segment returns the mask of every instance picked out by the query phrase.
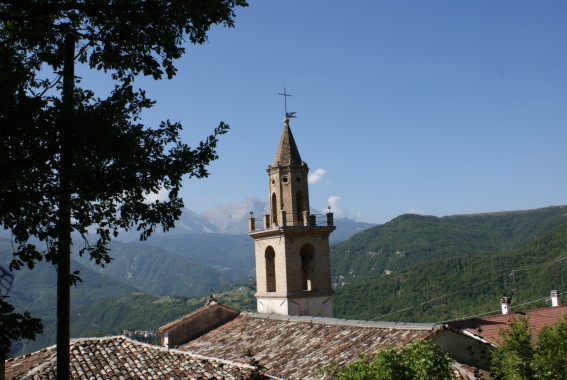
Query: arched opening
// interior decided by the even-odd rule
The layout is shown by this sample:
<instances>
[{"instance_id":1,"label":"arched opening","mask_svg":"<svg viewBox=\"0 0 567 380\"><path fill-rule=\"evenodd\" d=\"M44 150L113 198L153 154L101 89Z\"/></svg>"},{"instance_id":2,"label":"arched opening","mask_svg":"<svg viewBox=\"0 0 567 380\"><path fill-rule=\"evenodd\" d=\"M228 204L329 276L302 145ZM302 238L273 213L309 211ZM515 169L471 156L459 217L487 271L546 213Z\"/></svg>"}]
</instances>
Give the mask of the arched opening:
<instances>
[{"instance_id":1,"label":"arched opening","mask_svg":"<svg viewBox=\"0 0 567 380\"><path fill-rule=\"evenodd\" d=\"M296 218L297 224L300 225L303 223L303 213L306 209L305 200L302 192L301 191L297 191L296 196L296 211L297 209Z\"/></svg>"},{"instance_id":2,"label":"arched opening","mask_svg":"<svg viewBox=\"0 0 567 380\"><path fill-rule=\"evenodd\" d=\"M301 247L300 251L301 261L302 285L302 290L306 291L310 291L314 289L315 266L314 259L315 250L313 246L309 244L306 244Z\"/></svg>"},{"instance_id":3,"label":"arched opening","mask_svg":"<svg viewBox=\"0 0 567 380\"><path fill-rule=\"evenodd\" d=\"M266 283L266 292L275 292L276 290L275 262L275 252L272 246L268 246L265 251Z\"/></svg>"},{"instance_id":4,"label":"arched opening","mask_svg":"<svg viewBox=\"0 0 567 380\"><path fill-rule=\"evenodd\" d=\"M273 226L277 226L278 222L277 213L277 198L275 193L273 193L271 199L271 206L272 224Z\"/></svg>"}]
</instances>

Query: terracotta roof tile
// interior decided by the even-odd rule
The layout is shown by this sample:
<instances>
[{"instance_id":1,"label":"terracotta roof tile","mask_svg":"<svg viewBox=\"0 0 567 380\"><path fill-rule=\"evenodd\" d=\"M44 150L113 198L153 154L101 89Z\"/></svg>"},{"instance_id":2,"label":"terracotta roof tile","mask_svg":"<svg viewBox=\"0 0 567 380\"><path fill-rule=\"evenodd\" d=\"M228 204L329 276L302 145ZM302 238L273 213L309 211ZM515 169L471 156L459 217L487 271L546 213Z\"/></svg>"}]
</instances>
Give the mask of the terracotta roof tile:
<instances>
[{"instance_id":1,"label":"terracotta roof tile","mask_svg":"<svg viewBox=\"0 0 567 380\"><path fill-rule=\"evenodd\" d=\"M527 311L522 313L516 313L505 315L498 315L452 322L446 323L449 328L462 331L485 340L494 345L498 345L501 340L499 332L502 328L507 328L512 320L522 315L528 317L529 321L529 326L537 333L545 326L556 323L562 316L567 313L567 306L559 306L557 307L551 307Z\"/></svg>"},{"instance_id":2,"label":"terracotta roof tile","mask_svg":"<svg viewBox=\"0 0 567 380\"><path fill-rule=\"evenodd\" d=\"M75 380L140 379L189 379L193 378L204 379L246 379L253 367L243 363L237 363L176 350L171 350L161 347L143 343L121 336L116 337L84 339L73 340L70 345L71 359L71 379ZM34 353L6 361L6 379L55 379L56 373L56 345Z\"/></svg>"},{"instance_id":3,"label":"terracotta roof tile","mask_svg":"<svg viewBox=\"0 0 567 380\"><path fill-rule=\"evenodd\" d=\"M199 354L218 357L242 363L248 362L246 353L249 349L260 365L266 367L268 374L288 379L308 379L315 375L317 369L332 362L342 364L354 360L361 354L372 355L382 348L401 346L418 339L425 339L431 336L436 326L432 324L405 324L351 321L328 318L273 316L249 313L244 313L233 320L181 346L180 349Z\"/></svg>"}]
</instances>

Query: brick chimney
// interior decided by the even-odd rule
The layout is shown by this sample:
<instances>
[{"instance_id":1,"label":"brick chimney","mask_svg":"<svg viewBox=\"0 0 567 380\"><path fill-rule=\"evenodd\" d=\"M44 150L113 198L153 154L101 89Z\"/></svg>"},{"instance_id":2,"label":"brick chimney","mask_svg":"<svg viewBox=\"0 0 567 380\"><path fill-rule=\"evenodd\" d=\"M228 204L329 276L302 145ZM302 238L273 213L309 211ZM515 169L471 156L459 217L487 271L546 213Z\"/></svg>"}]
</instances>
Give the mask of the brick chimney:
<instances>
[{"instance_id":1,"label":"brick chimney","mask_svg":"<svg viewBox=\"0 0 567 380\"><path fill-rule=\"evenodd\" d=\"M552 290L550 295L551 299L551 305L552 307L556 307L560 306L561 303L560 302L559 292L556 290Z\"/></svg>"},{"instance_id":2,"label":"brick chimney","mask_svg":"<svg viewBox=\"0 0 567 380\"><path fill-rule=\"evenodd\" d=\"M501 298L501 305L502 315L508 315L510 312L510 297L507 297L505 296Z\"/></svg>"}]
</instances>

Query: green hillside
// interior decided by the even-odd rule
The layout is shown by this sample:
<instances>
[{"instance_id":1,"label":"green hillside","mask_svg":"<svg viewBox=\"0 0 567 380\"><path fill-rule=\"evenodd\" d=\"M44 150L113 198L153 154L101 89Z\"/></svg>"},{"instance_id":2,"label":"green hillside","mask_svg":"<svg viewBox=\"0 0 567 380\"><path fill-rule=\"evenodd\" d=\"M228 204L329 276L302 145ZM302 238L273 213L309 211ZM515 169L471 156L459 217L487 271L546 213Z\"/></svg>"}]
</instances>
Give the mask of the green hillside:
<instances>
[{"instance_id":1,"label":"green hillside","mask_svg":"<svg viewBox=\"0 0 567 380\"><path fill-rule=\"evenodd\" d=\"M355 235L350 239L333 247L331 251L331 267L334 285L340 285L371 276L400 271L419 263L441 258L487 255L516 249L567 221L567 205L534 210L440 217L413 215L402 215L383 225L368 229Z\"/></svg>"},{"instance_id":2,"label":"green hillside","mask_svg":"<svg viewBox=\"0 0 567 380\"><path fill-rule=\"evenodd\" d=\"M198 263L215 269L231 280L235 280L248 275L253 272L255 264L254 257L254 241L249 236L245 235L211 234L190 234L160 235L152 236L145 244L158 247L170 253L187 258Z\"/></svg>"},{"instance_id":3,"label":"green hillside","mask_svg":"<svg viewBox=\"0 0 567 380\"><path fill-rule=\"evenodd\" d=\"M29 352L55 343L56 322L56 273L53 265L42 262L32 271L26 269L14 272L15 277L10 295L9 302L14 304L19 312L28 311L35 317L41 318L44 326L44 333L33 342L16 342L13 346L13 353ZM80 270L82 282L71 289L72 310L91 305L105 300L123 296L136 290L135 289L94 272L75 262L72 264L73 270Z\"/></svg>"},{"instance_id":4,"label":"green hillside","mask_svg":"<svg viewBox=\"0 0 567 380\"><path fill-rule=\"evenodd\" d=\"M336 316L344 318L388 320L393 321L432 322L464 317L494 311L498 312L500 308L500 296L507 295L512 297L512 307L548 296L551 289L556 289L562 292L567 291L567 222L522 248L509 252L484 255L441 258L433 256L426 262L419 262L411 268L387 275L382 275L359 280L336 290L334 304ZM532 308L549 304L543 301L539 303L525 305L524 308Z\"/></svg>"},{"instance_id":5,"label":"green hillside","mask_svg":"<svg viewBox=\"0 0 567 380\"><path fill-rule=\"evenodd\" d=\"M92 270L105 275L115 280L149 294L162 295L196 297L206 295L212 291L231 282L221 271L207 266L185 257L179 256L168 252L162 248L141 243L129 243L111 242L109 245L112 262L103 268L97 265L85 257L80 259L82 264L87 266Z\"/></svg>"},{"instance_id":6,"label":"green hillside","mask_svg":"<svg viewBox=\"0 0 567 380\"><path fill-rule=\"evenodd\" d=\"M140 292L136 292L114 299L106 300L90 306L77 309L73 314L72 335L79 337L100 336L120 334L125 330L134 330L155 331L161 326L193 311L204 305L208 297L193 298L164 296L160 297L145 294ZM255 301L252 290L247 287L235 287L214 296L216 300L224 304L240 310L255 308Z\"/></svg>"}]
</instances>

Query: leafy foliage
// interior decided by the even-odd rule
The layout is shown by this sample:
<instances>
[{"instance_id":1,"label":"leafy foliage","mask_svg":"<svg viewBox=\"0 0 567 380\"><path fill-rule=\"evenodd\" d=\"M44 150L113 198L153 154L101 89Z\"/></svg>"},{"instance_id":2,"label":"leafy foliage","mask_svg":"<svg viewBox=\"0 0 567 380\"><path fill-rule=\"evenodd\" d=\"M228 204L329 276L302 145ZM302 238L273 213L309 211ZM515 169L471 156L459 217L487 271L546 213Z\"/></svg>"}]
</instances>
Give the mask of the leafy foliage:
<instances>
[{"instance_id":1,"label":"leafy foliage","mask_svg":"<svg viewBox=\"0 0 567 380\"><path fill-rule=\"evenodd\" d=\"M523 317L514 319L510 324L508 329L504 329L500 332L503 339L502 343L493 351L491 365L492 375L498 380L562 380L566 378L567 370L567 314L560 321L553 325L544 327L537 336L534 332L530 330L527 318Z\"/></svg>"},{"instance_id":2,"label":"leafy foliage","mask_svg":"<svg viewBox=\"0 0 567 380\"><path fill-rule=\"evenodd\" d=\"M58 341L58 379L69 379L68 346L69 335L70 285L79 281L78 273L70 273L71 233L76 230L84 240L80 255L87 253L99 266L111 262L106 245L122 229L137 229L144 240L160 225L165 231L173 227L183 205L179 192L182 176L207 177L207 164L216 159L217 138L229 129L223 122L194 150L179 140L181 125L168 120L151 129L140 123L141 112L153 105L142 90L135 90L132 84L137 75L172 78L176 72L174 61L185 52L185 38L195 44L205 43L211 25L233 26L234 8L247 5L246 0L121 0L111 1L7 0L0 2L0 86L3 90L0 108L0 225L12 232L15 247L10 269L32 268L43 259L57 265ZM107 99L96 98L92 91L80 88L74 71L77 61L93 69L110 73L116 85ZM146 196L165 188L170 197L166 202L148 202ZM98 239L91 245L86 236L93 225ZM43 243L39 247L29 241L32 237ZM50 70L56 79L41 76Z\"/></svg>"},{"instance_id":3,"label":"leafy foliage","mask_svg":"<svg viewBox=\"0 0 567 380\"><path fill-rule=\"evenodd\" d=\"M336 380L429 380L433 379L440 380L456 379L452 367L452 360L436 346L428 340L419 340L398 349L388 348L378 351L372 360L364 356L353 362L341 367L333 365L322 368L320 372L330 378Z\"/></svg>"},{"instance_id":4,"label":"leafy foliage","mask_svg":"<svg viewBox=\"0 0 567 380\"><path fill-rule=\"evenodd\" d=\"M39 319L31 317L30 313L26 312L22 314L14 312L15 308L10 304L5 301L3 297L0 297L0 353L3 354L11 350L12 340L31 339L35 338L36 334L42 333L43 327ZM3 355L0 355L3 361Z\"/></svg>"},{"instance_id":5,"label":"leafy foliage","mask_svg":"<svg viewBox=\"0 0 567 380\"><path fill-rule=\"evenodd\" d=\"M532 332L530 332L527 318L524 317L515 319L509 326L509 329L501 330L500 333L503 338L502 344L493 351L491 358L492 374L498 379L532 379L533 375L531 365L534 355L534 348L532 344Z\"/></svg>"}]
</instances>

